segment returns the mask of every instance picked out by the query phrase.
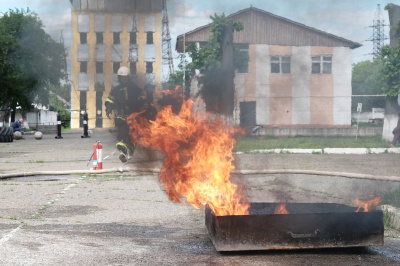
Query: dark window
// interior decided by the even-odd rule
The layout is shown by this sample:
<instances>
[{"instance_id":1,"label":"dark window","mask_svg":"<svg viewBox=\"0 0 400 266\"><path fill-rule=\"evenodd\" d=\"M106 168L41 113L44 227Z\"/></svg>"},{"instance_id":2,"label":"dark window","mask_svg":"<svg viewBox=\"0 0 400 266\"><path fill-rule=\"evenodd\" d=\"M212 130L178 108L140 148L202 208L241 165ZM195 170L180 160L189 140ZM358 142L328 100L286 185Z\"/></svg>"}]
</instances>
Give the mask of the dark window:
<instances>
[{"instance_id":1,"label":"dark window","mask_svg":"<svg viewBox=\"0 0 400 266\"><path fill-rule=\"evenodd\" d=\"M136 32L131 32L130 35L130 44L137 44L137 36Z\"/></svg>"},{"instance_id":2,"label":"dark window","mask_svg":"<svg viewBox=\"0 0 400 266\"><path fill-rule=\"evenodd\" d=\"M279 57L271 57L271 73L280 73L280 68Z\"/></svg>"},{"instance_id":3,"label":"dark window","mask_svg":"<svg viewBox=\"0 0 400 266\"><path fill-rule=\"evenodd\" d=\"M96 62L96 73L103 73L103 62Z\"/></svg>"},{"instance_id":4,"label":"dark window","mask_svg":"<svg viewBox=\"0 0 400 266\"><path fill-rule=\"evenodd\" d=\"M120 62L113 62L113 73L117 73L119 68L120 68Z\"/></svg>"},{"instance_id":5,"label":"dark window","mask_svg":"<svg viewBox=\"0 0 400 266\"><path fill-rule=\"evenodd\" d=\"M332 72L332 56L313 56L311 57L312 61L312 74L331 74Z\"/></svg>"},{"instance_id":6,"label":"dark window","mask_svg":"<svg viewBox=\"0 0 400 266\"><path fill-rule=\"evenodd\" d=\"M248 73L249 69L249 45L247 44L239 44L235 46L235 49L238 51L235 56L236 56L234 64L237 66L238 66L238 73ZM200 43L198 43L199 45L200 47Z\"/></svg>"},{"instance_id":7,"label":"dark window","mask_svg":"<svg viewBox=\"0 0 400 266\"><path fill-rule=\"evenodd\" d=\"M114 32L113 35L113 44L120 44L120 33L118 32Z\"/></svg>"},{"instance_id":8,"label":"dark window","mask_svg":"<svg viewBox=\"0 0 400 266\"><path fill-rule=\"evenodd\" d=\"M289 56L272 56L271 59L271 73L281 73L286 74L291 73L291 57Z\"/></svg>"},{"instance_id":9,"label":"dark window","mask_svg":"<svg viewBox=\"0 0 400 266\"><path fill-rule=\"evenodd\" d=\"M146 62L146 73L153 73L153 63L151 62Z\"/></svg>"},{"instance_id":10,"label":"dark window","mask_svg":"<svg viewBox=\"0 0 400 266\"><path fill-rule=\"evenodd\" d=\"M87 63L86 61L82 61L81 63L80 61L80 72L83 73L87 73Z\"/></svg>"},{"instance_id":11,"label":"dark window","mask_svg":"<svg viewBox=\"0 0 400 266\"><path fill-rule=\"evenodd\" d=\"M284 74L290 73L290 57L282 57L281 60L281 67L282 73L286 73Z\"/></svg>"},{"instance_id":12,"label":"dark window","mask_svg":"<svg viewBox=\"0 0 400 266\"><path fill-rule=\"evenodd\" d=\"M97 32L96 35L96 44L103 44L103 33L99 32Z\"/></svg>"},{"instance_id":13,"label":"dark window","mask_svg":"<svg viewBox=\"0 0 400 266\"><path fill-rule=\"evenodd\" d=\"M130 70L131 74L136 74L137 72L137 67L136 62L130 62Z\"/></svg>"},{"instance_id":14,"label":"dark window","mask_svg":"<svg viewBox=\"0 0 400 266\"><path fill-rule=\"evenodd\" d=\"M80 43L82 44L86 44L87 42L87 33L80 33Z\"/></svg>"},{"instance_id":15,"label":"dark window","mask_svg":"<svg viewBox=\"0 0 400 266\"><path fill-rule=\"evenodd\" d=\"M147 37L146 44L154 44L153 37L153 32L147 32Z\"/></svg>"}]
</instances>

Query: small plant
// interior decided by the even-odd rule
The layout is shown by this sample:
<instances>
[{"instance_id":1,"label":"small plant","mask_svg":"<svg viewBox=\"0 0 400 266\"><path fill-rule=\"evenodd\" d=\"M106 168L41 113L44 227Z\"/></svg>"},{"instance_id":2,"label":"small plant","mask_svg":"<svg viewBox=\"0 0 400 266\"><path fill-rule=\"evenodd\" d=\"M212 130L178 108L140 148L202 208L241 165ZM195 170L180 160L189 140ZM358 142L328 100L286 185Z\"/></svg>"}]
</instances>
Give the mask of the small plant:
<instances>
[{"instance_id":1,"label":"small plant","mask_svg":"<svg viewBox=\"0 0 400 266\"><path fill-rule=\"evenodd\" d=\"M388 211L389 210L384 210L383 213L383 218L384 228L387 229L392 228L393 222L393 214Z\"/></svg>"},{"instance_id":2,"label":"small plant","mask_svg":"<svg viewBox=\"0 0 400 266\"><path fill-rule=\"evenodd\" d=\"M400 208L400 185L398 188L392 191L387 193L383 196L382 203L383 204L387 204L396 207Z\"/></svg>"}]
</instances>

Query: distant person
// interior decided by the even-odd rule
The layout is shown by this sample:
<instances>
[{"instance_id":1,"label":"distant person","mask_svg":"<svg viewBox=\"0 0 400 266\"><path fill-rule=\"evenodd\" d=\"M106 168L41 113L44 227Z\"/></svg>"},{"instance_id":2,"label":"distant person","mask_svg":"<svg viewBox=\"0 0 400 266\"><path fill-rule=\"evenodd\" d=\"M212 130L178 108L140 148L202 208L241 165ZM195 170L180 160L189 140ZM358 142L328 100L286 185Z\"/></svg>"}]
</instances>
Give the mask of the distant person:
<instances>
[{"instance_id":1,"label":"distant person","mask_svg":"<svg viewBox=\"0 0 400 266\"><path fill-rule=\"evenodd\" d=\"M23 125L24 120L25 119L21 118L20 119L14 122L12 126L13 130L13 132L17 132L17 131L21 133L21 134L25 133L23 131L24 126Z\"/></svg>"},{"instance_id":2,"label":"distant person","mask_svg":"<svg viewBox=\"0 0 400 266\"><path fill-rule=\"evenodd\" d=\"M391 146L394 147L396 146L398 141L399 141L400 137L400 111L398 114L398 118L397 125L393 130L392 132L394 136L393 135L393 139L391 143Z\"/></svg>"}]
</instances>

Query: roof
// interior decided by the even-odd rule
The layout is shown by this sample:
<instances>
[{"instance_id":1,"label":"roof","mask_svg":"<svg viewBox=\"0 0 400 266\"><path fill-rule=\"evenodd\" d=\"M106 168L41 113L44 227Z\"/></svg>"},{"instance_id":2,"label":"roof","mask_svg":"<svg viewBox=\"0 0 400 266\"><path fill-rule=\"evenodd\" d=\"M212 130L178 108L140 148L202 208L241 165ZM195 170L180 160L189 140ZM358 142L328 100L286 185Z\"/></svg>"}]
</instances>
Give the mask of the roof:
<instances>
[{"instance_id":1,"label":"roof","mask_svg":"<svg viewBox=\"0 0 400 266\"><path fill-rule=\"evenodd\" d=\"M317 46L340 47L348 47L352 49L362 46L361 44L346 39L305 25L271 13L254 7L250 7L239 11L228 16L229 19L242 22L244 26L244 30L234 33L234 43L262 44L291 46ZM185 42L201 42L208 41L211 34L210 31L211 23L180 35L177 37L176 48L178 52L183 52L183 40L185 37Z\"/></svg>"}]
</instances>

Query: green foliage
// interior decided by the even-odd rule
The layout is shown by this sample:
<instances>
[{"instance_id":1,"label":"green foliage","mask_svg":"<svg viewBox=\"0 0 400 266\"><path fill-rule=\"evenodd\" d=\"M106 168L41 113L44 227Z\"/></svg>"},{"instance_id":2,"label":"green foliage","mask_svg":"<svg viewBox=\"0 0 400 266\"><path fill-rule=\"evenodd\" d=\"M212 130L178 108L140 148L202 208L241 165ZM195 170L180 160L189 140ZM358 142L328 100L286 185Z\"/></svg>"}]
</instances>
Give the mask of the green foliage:
<instances>
[{"instance_id":1,"label":"green foliage","mask_svg":"<svg viewBox=\"0 0 400 266\"><path fill-rule=\"evenodd\" d=\"M383 65L382 71L384 83L382 88L383 92L389 96L398 96L400 89L400 47L391 47L387 45L382 47L381 52L381 58Z\"/></svg>"},{"instance_id":2,"label":"green foliage","mask_svg":"<svg viewBox=\"0 0 400 266\"><path fill-rule=\"evenodd\" d=\"M0 107L15 106L20 105L24 110L28 110L32 108L32 103L38 103L46 105L49 103L49 94L46 88L51 84L58 85L66 67L63 57L65 51L63 46L57 43L44 31L44 27L39 17L28 9L26 11L17 9L6 12L0 20Z\"/></svg>"},{"instance_id":3,"label":"green foliage","mask_svg":"<svg viewBox=\"0 0 400 266\"><path fill-rule=\"evenodd\" d=\"M382 88L384 85L384 81L382 78L383 65L381 59L377 59L373 61L362 61L353 65L352 74L352 95L378 95L382 94ZM363 103L363 110L367 111L371 111L371 108L385 108L385 97L378 96L376 97L352 97L352 111L356 111L357 107L357 103Z\"/></svg>"},{"instance_id":4,"label":"green foliage","mask_svg":"<svg viewBox=\"0 0 400 266\"><path fill-rule=\"evenodd\" d=\"M392 206L400 208L400 187L399 187L394 190L385 194L383 197L382 202L382 204L392 205Z\"/></svg>"},{"instance_id":5,"label":"green foliage","mask_svg":"<svg viewBox=\"0 0 400 266\"><path fill-rule=\"evenodd\" d=\"M171 85L178 85L183 86L183 85L184 73L185 75L185 86L187 89L190 85L190 69L187 67L188 63L185 57L185 55L181 55L180 60L178 67L179 70L174 73L170 74L168 82Z\"/></svg>"},{"instance_id":6,"label":"green foliage","mask_svg":"<svg viewBox=\"0 0 400 266\"><path fill-rule=\"evenodd\" d=\"M63 102L58 99L56 95L53 94L49 96L50 108L51 111L55 111L60 113L62 127L67 128L71 127L70 126L71 116L70 112L67 109Z\"/></svg>"},{"instance_id":7,"label":"green foliage","mask_svg":"<svg viewBox=\"0 0 400 266\"><path fill-rule=\"evenodd\" d=\"M243 24L240 22L233 22L228 19L224 14L220 15L215 14L214 16L210 16L213 22L212 21L210 32L211 30L211 35L209 39L208 44L198 49L194 42L189 43L186 50L191 58L193 60L186 67L192 71L199 69L202 73L206 71L212 71L216 69L220 68L221 64L222 56L222 44L225 34L226 26L231 22L235 31L239 31L243 30ZM237 50L233 57L240 57L239 60L234 61L238 64L234 65L235 69L239 68L242 62L240 59L244 60L243 55L239 56Z\"/></svg>"},{"instance_id":8,"label":"green foliage","mask_svg":"<svg viewBox=\"0 0 400 266\"><path fill-rule=\"evenodd\" d=\"M333 137L286 137L264 136L255 136L245 135L238 138L234 150L235 151L247 152L252 150L265 149L281 149L288 148L311 149L334 148L369 148L388 147L389 143L381 138L381 136L365 137L358 137L357 141L354 137L339 137L341 136Z\"/></svg>"}]
</instances>

